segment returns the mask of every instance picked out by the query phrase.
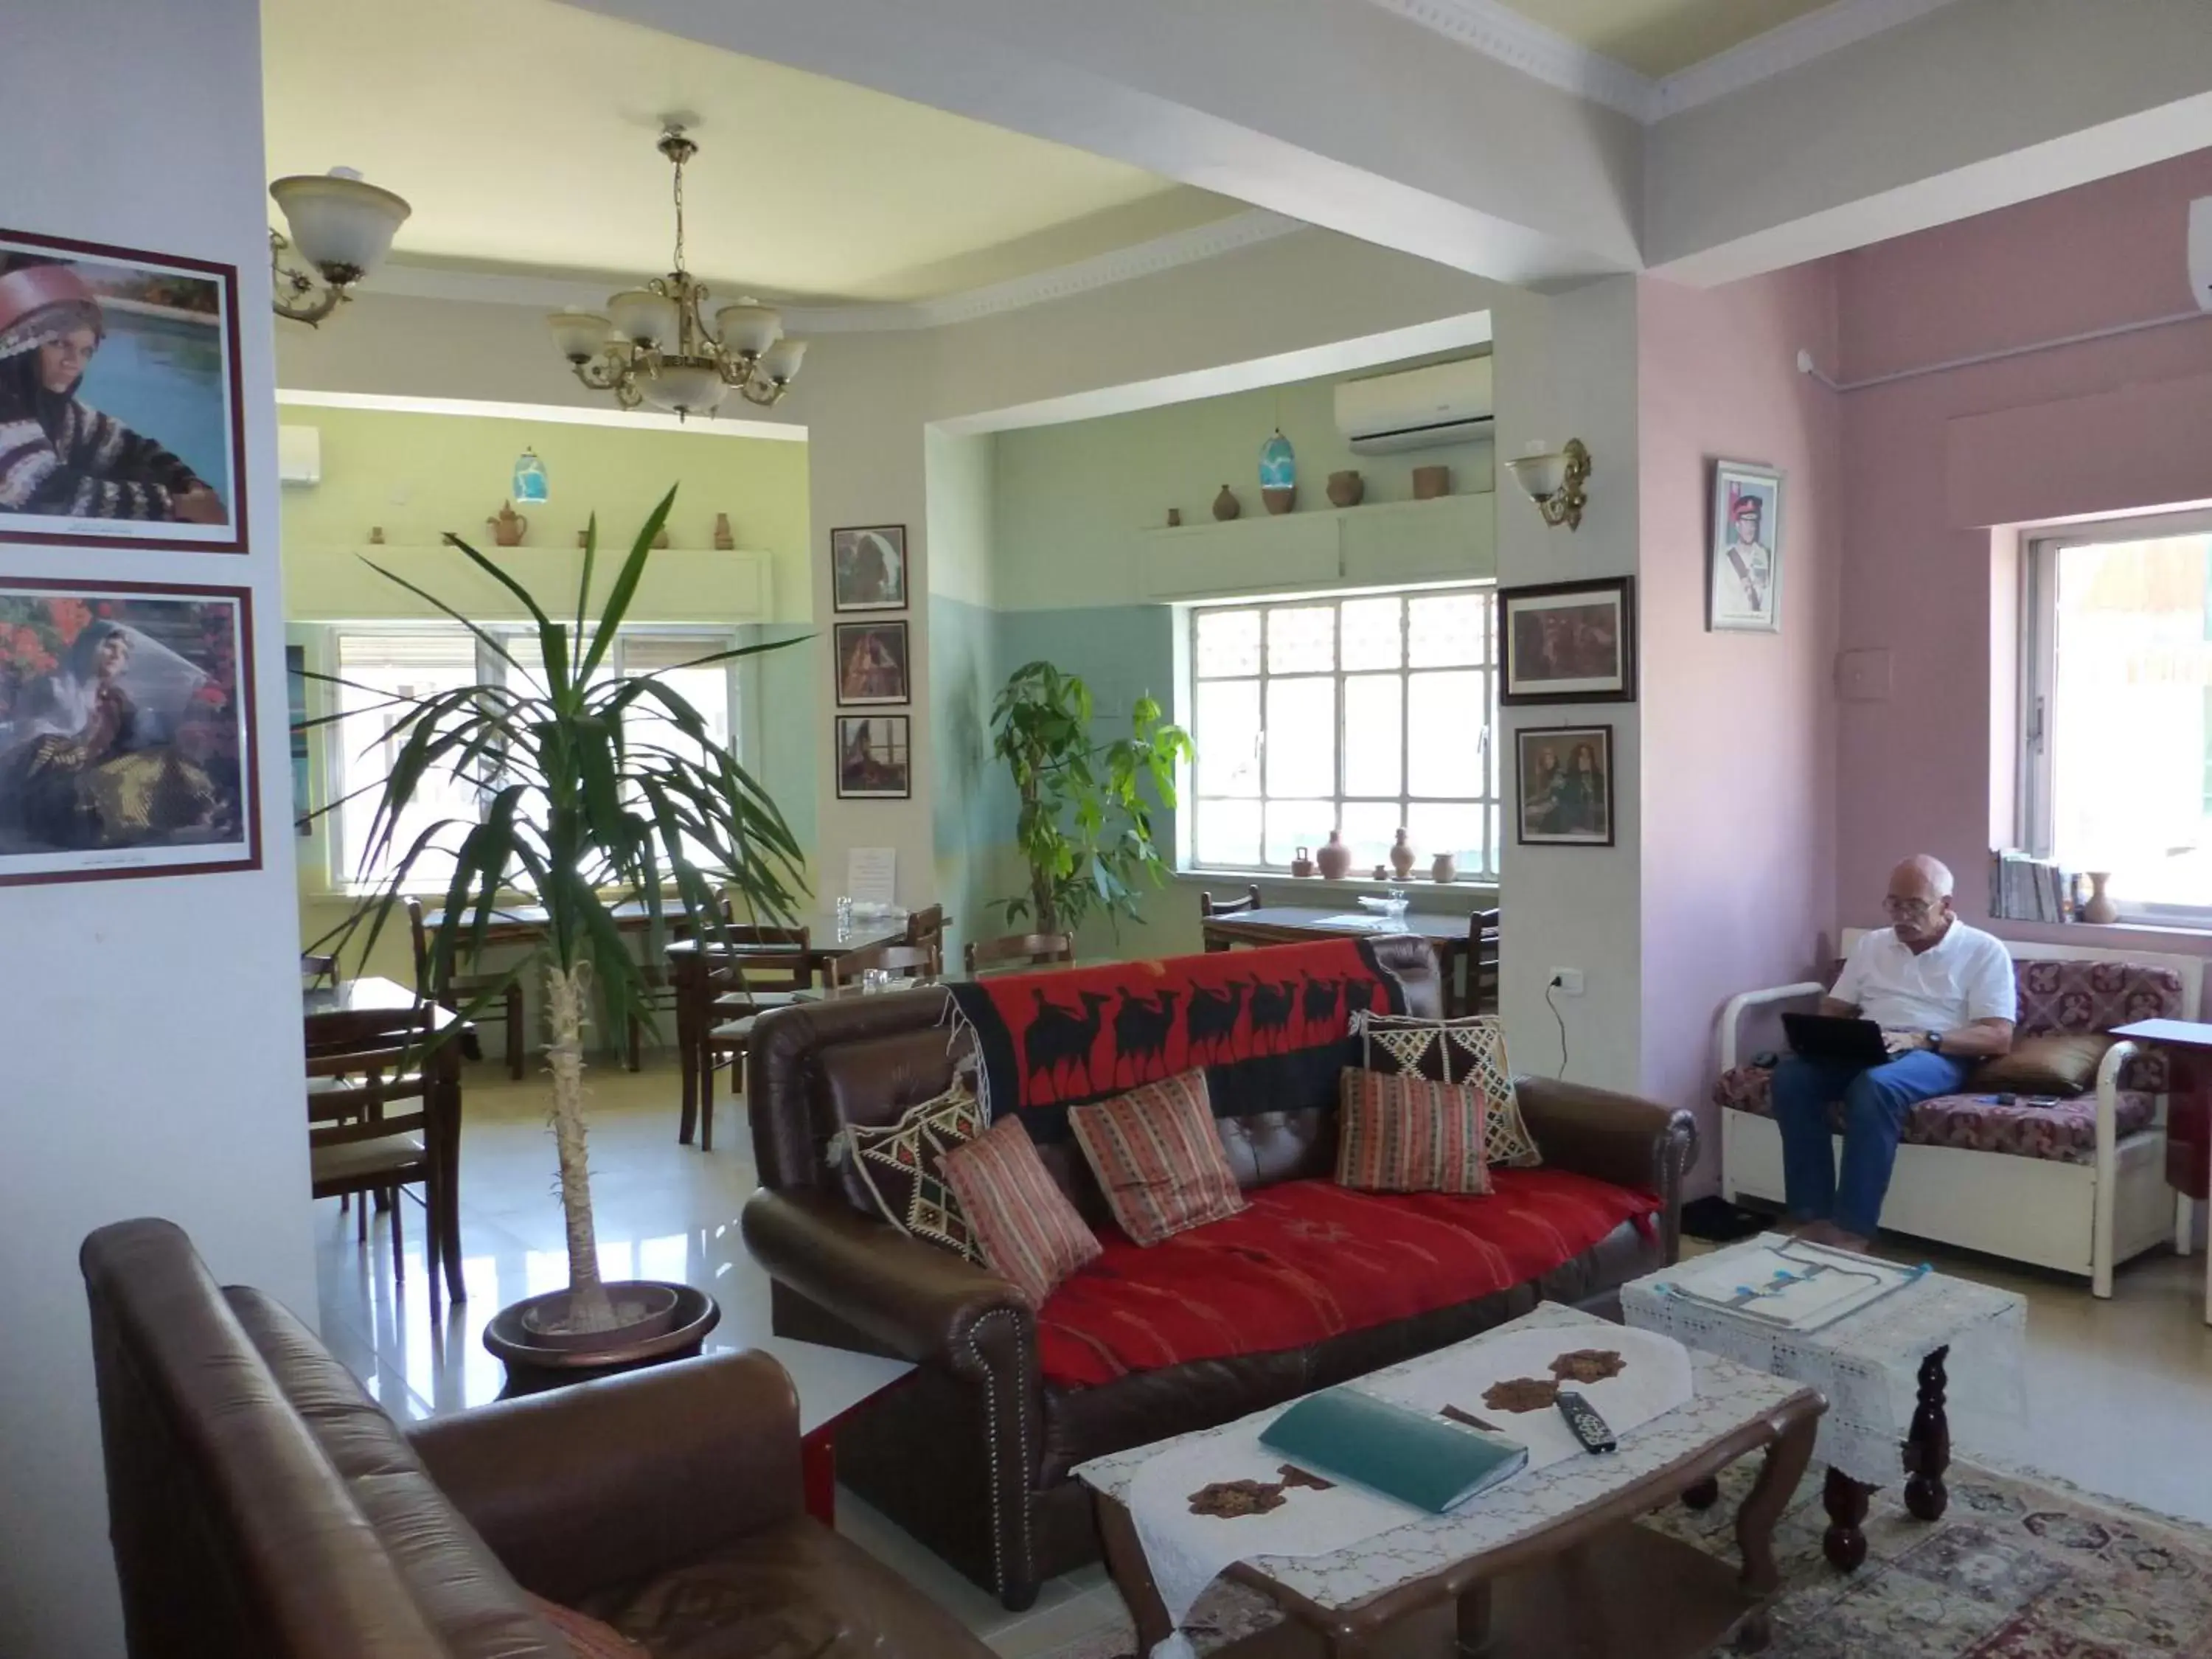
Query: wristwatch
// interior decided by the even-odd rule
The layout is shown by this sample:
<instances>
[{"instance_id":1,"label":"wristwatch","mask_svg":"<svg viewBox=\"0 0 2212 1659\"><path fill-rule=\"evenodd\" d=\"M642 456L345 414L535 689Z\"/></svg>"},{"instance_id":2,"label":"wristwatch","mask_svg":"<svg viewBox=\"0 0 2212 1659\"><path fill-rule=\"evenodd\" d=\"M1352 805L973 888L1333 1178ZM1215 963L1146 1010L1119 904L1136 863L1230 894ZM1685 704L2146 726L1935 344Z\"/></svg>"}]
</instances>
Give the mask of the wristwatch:
<instances>
[{"instance_id":1,"label":"wristwatch","mask_svg":"<svg viewBox=\"0 0 2212 1659\"><path fill-rule=\"evenodd\" d=\"M1944 1034L1940 1030L1930 1029L1923 1033L1929 1052L1940 1054L1940 1045Z\"/></svg>"}]
</instances>

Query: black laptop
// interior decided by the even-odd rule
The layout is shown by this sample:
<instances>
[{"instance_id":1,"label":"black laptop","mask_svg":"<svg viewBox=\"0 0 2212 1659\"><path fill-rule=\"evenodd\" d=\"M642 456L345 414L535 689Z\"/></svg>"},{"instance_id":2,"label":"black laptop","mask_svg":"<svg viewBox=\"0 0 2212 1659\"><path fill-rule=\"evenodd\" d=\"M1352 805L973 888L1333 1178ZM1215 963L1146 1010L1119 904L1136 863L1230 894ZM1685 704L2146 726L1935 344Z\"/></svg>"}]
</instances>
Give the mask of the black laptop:
<instances>
[{"instance_id":1,"label":"black laptop","mask_svg":"<svg viewBox=\"0 0 2212 1659\"><path fill-rule=\"evenodd\" d=\"M1881 1028L1875 1021L1861 1018L1786 1012L1781 1016L1790 1044L1796 1054L1808 1060L1848 1062L1868 1066L1885 1064L1890 1058Z\"/></svg>"}]
</instances>

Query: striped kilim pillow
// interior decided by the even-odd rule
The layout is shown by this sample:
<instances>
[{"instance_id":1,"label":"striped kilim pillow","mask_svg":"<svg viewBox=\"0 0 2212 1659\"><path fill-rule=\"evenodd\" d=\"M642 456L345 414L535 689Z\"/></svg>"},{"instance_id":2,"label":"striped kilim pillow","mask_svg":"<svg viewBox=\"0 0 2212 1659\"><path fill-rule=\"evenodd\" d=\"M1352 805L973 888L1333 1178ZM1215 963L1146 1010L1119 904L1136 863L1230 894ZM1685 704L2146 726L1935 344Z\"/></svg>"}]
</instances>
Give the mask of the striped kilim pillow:
<instances>
[{"instance_id":1,"label":"striped kilim pillow","mask_svg":"<svg viewBox=\"0 0 2212 1659\"><path fill-rule=\"evenodd\" d=\"M1091 1105L1071 1108L1067 1119L1122 1231L1138 1245L1152 1245L1180 1232L1238 1213L1248 1207L1224 1152L1212 1109L1205 1072L1193 1070Z\"/></svg>"},{"instance_id":2,"label":"striped kilim pillow","mask_svg":"<svg viewBox=\"0 0 2212 1659\"><path fill-rule=\"evenodd\" d=\"M1487 1194L1492 1192L1486 1150L1489 1103L1480 1086L1471 1084L1442 1084L1413 1075L1346 1068L1341 1074L1336 1182L1346 1188L1371 1191Z\"/></svg>"},{"instance_id":3,"label":"striped kilim pillow","mask_svg":"<svg viewBox=\"0 0 2212 1659\"><path fill-rule=\"evenodd\" d=\"M1101 1255L1101 1245L1045 1169L1018 1114L1008 1113L976 1138L945 1150L939 1164L942 1176L953 1193L979 1245L985 1262L1023 1293L1034 1307L1042 1306L1058 1285Z\"/></svg>"},{"instance_id":4,"label":"striped kilim pillow","mask_svg":"<svg viewBox=\"0 0 2212 1659\"><path fill-rule=\"evenodd\" d=\"M1469 1084L1480 1089L1488 1100L1488 1162L1522 1169L1541 1164L1542 1156L1522 1118L1500 1022L1494 1015L1447 1020L1363 1012L1354 1017L1363 1045L1363 1065L1373 1071L1410 1074L1448 1084Z\"/></svg>"}]
</instances>

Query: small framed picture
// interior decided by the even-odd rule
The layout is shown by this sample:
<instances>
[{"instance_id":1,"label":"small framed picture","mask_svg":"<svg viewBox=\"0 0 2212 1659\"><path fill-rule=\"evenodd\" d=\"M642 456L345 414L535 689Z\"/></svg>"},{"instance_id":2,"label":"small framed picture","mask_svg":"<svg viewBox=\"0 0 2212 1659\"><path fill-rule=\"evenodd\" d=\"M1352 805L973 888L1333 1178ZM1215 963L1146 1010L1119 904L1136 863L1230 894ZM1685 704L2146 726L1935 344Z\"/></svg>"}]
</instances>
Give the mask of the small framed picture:
<instances>
[{"instance_id":1,"label":"small framed picture","mask_svg":"<svg viewBox=\"0 0 2212 1659\"><path fill-rule=\"evenodd\" d=\"M242 412L238 396L240 343L235 268L173 256L0 229L0 541L241 553L246 549Z\"/></svg>"},{"instance_id":2,"label":"small framed picture","mask_svg":"<svg viewBox=\"0 0 2212 1659\"><path fill-rule=\"evenodd\" d=\"M1614 844L1612 728L1609 725L1525 729L1516 733L1517 752L1516 805L1518 842L1528 845L1611 846Z\"/></svg>"},{"instance_id":3,"label":"small framed picture","mask_svg":"<svg viewBox=\"0 0 2212 1659\"><path fill-rule=\"evenodd\" d=\"M1498 701L1506 706L1635 701L1633 579L1620 577L1516 587L1500 591L1503 676Z\"/></svg>"},{"instance_id":4,"label":"small framed picture","mask_svg":"<svg viewBox=\"0 0 2212 1659\"><path fill-rule=\"evenodd\" d=\"M1708 631L1779 632L1779 587L1782 573L1782 498L1784 475L1774 469L1723 459L1715 463L1709 566Z\"/></svg>"},{"instance_id":5,"label":"small framed picture","mask_svg":"<svg viewBox=\"0 0 2212 1659\"><path fill-rule=\"evenodd\" d=\"M839 612L902 610L908 605L905 526L886 526L831 530L831 554L833 568L833 609Z\"/></svg>"},{"instance_id":6,"label":"small framed picture","mask_svg":"<svg viewBox=\"0 0 2212 1659\"><path fill-rule=\"evenodd\" d=\"M251 869L260 865L251 675L252 605L247 589L17 579L0 583L0 885Z\"/></svg>"},{"instance_id":7,"label":"small framed picture","mask_svg":"<svg viewBox=\"0 0 2212 1659\"><path fill-rule=\"evenodd\" d=\"M839 707L899 704L909 702L908 624L903 620L894 622L837 623L835 627L836 702Z\"/></svg>"},{"instance_id":8,"label":"small framed picture","mask_svg":"<svg viewBox=\"0 0 2212 1659\"><path fill-rule=\"evenodd\" d=\"M909 717L902 715L838 716L837 795L842 799L908 799L911 793Z\"/></svg>"}]
</instances>

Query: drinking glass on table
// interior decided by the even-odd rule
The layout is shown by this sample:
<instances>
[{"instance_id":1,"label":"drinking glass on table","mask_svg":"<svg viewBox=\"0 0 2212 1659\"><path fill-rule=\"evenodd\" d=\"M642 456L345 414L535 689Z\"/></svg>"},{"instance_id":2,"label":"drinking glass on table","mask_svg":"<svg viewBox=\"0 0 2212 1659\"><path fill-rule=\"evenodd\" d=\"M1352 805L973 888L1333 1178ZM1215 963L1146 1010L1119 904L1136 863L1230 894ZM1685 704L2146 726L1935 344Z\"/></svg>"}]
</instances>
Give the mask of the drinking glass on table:
<instances>
[{"instance_id":1,"label":"drinking glass on table","mask_svg":"<svg viewBox=\"0 0 2212 1659\"><path fill-rule=\"evenodd\" d=\"M853 927L854 901L851 896L840 895L835 899L835 918L838 939L842 942L849 937Z\"/></svg>"}]
</instances>

